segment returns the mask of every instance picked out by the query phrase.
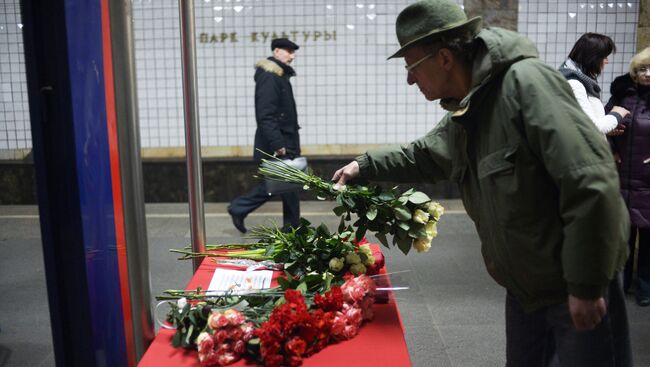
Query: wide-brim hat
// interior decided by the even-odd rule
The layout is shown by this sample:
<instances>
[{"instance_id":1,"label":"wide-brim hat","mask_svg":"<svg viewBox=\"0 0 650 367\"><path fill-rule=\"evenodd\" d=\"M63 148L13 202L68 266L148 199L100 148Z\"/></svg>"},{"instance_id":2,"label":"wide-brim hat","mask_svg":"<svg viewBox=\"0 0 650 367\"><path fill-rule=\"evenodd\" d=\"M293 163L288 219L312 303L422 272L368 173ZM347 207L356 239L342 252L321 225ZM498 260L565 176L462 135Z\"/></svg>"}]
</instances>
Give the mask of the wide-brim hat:
<instances>
[{"instance_id":1,"label":"wide-brim hat","mask_svg":"<svg viewBox=\"0 0 650 367\"><path fill-rule=\"evenodd\" d=\"M468 20L466 14L457 4L450 0L421 0L405 8L398 16L396 23L396 32L401 48L387 59L403 57L405 50L426 39L439 37L455 31L468 30L477 35L481 27L481 17L475 17Z\"/></svg>"}]
</instances>

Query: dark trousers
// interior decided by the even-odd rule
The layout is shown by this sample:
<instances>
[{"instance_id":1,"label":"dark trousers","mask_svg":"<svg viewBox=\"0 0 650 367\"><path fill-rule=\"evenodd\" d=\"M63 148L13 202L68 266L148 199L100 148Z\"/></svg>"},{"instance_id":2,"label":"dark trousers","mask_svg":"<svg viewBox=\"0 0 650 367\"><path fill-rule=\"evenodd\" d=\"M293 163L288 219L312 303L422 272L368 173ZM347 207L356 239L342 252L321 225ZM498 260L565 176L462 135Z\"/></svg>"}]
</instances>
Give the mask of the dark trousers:
<instances>
[{"instance_id":1,"label":"dark trousers","mask_svg":"<svg viewBox=\"0 0 650 367\"><path fill-rule=\"evenodd\" d=\"M267 193L266 184L262 181L249 192L238 197L232 200L229 208L232 214L238 216L245 217L253 211L268 201L272 197ZM295 192L280 194L283 204L283 226L291 226L295 228L299 227L300 209L299 194Z\"/></svg>"},{"instance_id":2,"label":"dark trousers","mask_svg":"<svg viewBox=\"0 0 650 367\"><path fill-rule=\"evenodd\" d=\"M606 296L607 312L600 323L591 331L577 331L573 324L567 303L544 307L531 313L525 313L517 300L509 292L506 298L506 344L507 367L546 367L551 366L574 367L625 367L632 366L632 359L626 310L621 276L619 275L611 282Z\"/></svg>"},{"instance_id":3,"label":"dark trousers","mask_svg":"<svg viewBox=\"0 0 650 367\"><path fill-rule=\"evenodd\" d=\"M628 244L630 252L625 268L624 275L624 290L627 292L631 286L633 277L633 272L635 260L637 267L638 288L636 292L637 297L650 298L650 229L640 228L632 226ZM637 257L635 257L635 247L637 236L637 228L639 240Z\"/></svg>"}]
</instances>

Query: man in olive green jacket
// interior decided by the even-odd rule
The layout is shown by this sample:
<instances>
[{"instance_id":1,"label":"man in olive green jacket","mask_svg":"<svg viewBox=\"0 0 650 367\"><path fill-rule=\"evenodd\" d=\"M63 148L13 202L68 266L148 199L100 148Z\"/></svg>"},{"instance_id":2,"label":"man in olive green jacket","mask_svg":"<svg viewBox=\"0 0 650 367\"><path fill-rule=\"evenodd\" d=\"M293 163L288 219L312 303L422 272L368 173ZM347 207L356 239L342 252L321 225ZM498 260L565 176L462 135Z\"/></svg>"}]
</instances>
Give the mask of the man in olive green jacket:
<instances>
[{"instance_id":1,"label":"man in olive green jacket","mask_svg":"<svg viewBox=\"0 0 650 367\"><path fill-rule=\"evenodd\" d=\"M495 28L480 29L481 18L467 19L462 10L450 0L422 0L404 9L397 18L397 34L401 49L391 57L404 57L408 74L408 83L417 85L428 100L439 100L449 112L430 133L406 146L371 150L335 173L333 178L339 185L357 177L374 180L425 182L448 179L458 184L467 213L474 221L482 243L482 252L487 270L496 281L507 289L506 310L507 366L545 366L555 357L564 366L631 366L631 357L624 299L617 276L626 261L629 218L619 192L616 169L609 147L576 102L569 86L561 75L538 59L535 45L513 32Z\"/></svg>"}]
</instances>

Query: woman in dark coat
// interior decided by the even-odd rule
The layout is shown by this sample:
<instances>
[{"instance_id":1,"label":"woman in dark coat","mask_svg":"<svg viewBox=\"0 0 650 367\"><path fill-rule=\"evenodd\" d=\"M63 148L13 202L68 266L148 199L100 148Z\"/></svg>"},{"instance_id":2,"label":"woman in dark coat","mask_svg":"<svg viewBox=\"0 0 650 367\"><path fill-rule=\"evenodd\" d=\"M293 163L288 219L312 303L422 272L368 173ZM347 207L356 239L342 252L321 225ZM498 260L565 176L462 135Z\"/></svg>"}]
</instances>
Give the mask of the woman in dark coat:
<instances>
[{"instance_id":1,"label":"woman in dark coat","mask_svg":"<svg viewBox=\"0 0 650 367\"><path fill-rule=\"evenodd\" d=\"M629 210L632 226L631 234L629 242L630 248L630 255L625 269L624 286L626 290L630 288L635 260L637 265L638 287L636 291L636 301L641 306L650 306L650 300L650 48L646 48L632 58L630 65L630 72L615 79L611 86L611 97L606 107L608 110L617 105L630 111L630 115L623 121L625 128L623 136L610 137L618 165L622 194ZM636 259L634 248L638 236L638 255Z\"/></svg>"}]
</instances>

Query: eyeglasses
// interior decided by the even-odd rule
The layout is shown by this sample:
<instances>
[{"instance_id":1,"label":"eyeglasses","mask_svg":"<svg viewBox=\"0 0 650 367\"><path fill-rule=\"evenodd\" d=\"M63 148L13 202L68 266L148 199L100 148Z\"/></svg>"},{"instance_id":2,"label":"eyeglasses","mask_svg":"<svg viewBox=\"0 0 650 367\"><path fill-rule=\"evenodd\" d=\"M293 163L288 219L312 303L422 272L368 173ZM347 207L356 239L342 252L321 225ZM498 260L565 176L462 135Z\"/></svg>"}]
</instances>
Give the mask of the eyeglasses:
<instances>
[{"instance_id":1,"label":"eyeglasses","mask_svg":"<svg viewBox=\"0 0 650 367\"><path fill-rule=\"evenodd\" d=\"M425 56L419 60L412 64L404 66L408 73L409 72L410 72L420 64L426 60L432 57L436 53L431 53Z\"/></svg>"},{"instance_id":2,"label":"eyeglasses","mask_svg":"<svg viewBox=\"0 0 650 367\"><path fill-rule=\"evenodd\" d=\"M643 66L645 67L640 67L637 72L640 74L644 74L650 72L650 67L649 67Z\"/></svg>"}]
</instances>

